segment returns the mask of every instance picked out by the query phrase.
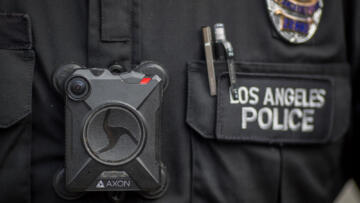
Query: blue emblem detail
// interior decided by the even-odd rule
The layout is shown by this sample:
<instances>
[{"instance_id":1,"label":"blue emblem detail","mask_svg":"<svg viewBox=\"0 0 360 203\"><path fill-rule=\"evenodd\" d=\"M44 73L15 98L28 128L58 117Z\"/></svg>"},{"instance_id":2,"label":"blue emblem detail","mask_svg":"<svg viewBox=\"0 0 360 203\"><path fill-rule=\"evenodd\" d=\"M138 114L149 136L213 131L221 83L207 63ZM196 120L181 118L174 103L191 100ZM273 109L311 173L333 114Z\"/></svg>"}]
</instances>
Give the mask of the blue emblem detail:
<instances>
[{"instance_id":1,"label":"blue emblem detail","mask_svg":"<svg viewBox=\"0 0 360 203\"><path fill-rule=\"evenodd\" d=\"M316 31L321 18L322 11L323 5L323 0L266 0L270 16L273 23L276 29L282 37L289 41L293 43L303 43L307 41L312 38Z\"/></svg>"},{"instance_id":2,"label":"blue emblem detail","mask_svg":"<svg viewBox=\"0 0 360 203\"><path fill-rule=\"evenodd\" d=\"M284 8L302 15L307 16L311 16L320 8L320 4L319 1L316 1L311 4L303 5L291 2L290 0L275 0L278 4L283 6Z\"/></svg>"},{"instance_id":3,"label":"blue emblem detail","mask_svg":"<svg viewBox=\"0 0 360 203\"><path fill-rule=\"evenodd\" d=\"M285 30L295 32L302 34L307 35L309 30L309 23L295 20L287 17L285 16L283 16L282 30Z\"/></svg>"}]
</instances>

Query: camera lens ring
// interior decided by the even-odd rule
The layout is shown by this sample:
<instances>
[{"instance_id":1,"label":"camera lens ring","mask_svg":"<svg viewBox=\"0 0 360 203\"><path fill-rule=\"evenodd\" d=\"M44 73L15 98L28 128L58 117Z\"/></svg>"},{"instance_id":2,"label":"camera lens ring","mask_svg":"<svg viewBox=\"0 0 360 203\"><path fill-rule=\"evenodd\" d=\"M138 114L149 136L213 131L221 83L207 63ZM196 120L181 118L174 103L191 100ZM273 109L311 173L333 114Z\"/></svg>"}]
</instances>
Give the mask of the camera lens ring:
<instances>
[{"instance_id":1,"label":"camera lens ring","mask_svg":"<svg viewBox=\"0 0 360 203\"><path fill-rule=\"evenodd\" d=\"M66 93L70 99L74 100L75 101L79 101L83 100L89 95L90 89L90 85L88 81L83 77L79 76L75 76L70 78L69 78L66 83Z\"/></svg>"},{"instance_id":2,"label":"camera lens ring","mask_svg":"<svg viewBox=\"0 0 360 203\"><path fill-rule=\"evenodd\" d=\"M92 111L86 119L82 134L83 145L86 150L91 157L98 162L102 164L112 166L116 166L123 165L135 159L140 154L144 147L146 142L146 124L141 114L137 112L134 108L126 104L122 103L115 103L111 104L100 106ZM115 109L127 111L130 115L134 116L139 127L140 134L138 142L134 150L125 157L120 159L116 161L105 160L97 155L98 152L94 151L94 150L89 141L89 131L91 131L91 126L95 118L110 109Z\"/></svg>"}]
</instances>

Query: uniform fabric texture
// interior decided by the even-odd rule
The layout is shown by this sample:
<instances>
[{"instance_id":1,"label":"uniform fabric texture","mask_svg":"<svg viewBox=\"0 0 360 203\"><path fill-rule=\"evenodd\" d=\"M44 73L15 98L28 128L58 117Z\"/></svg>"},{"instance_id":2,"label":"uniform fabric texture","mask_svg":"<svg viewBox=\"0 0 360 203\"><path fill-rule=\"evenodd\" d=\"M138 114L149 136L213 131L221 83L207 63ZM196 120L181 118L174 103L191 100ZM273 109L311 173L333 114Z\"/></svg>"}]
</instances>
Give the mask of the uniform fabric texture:
<instances>
[{"instance_id":1,"label":"uniform fabric texture","mask_svg":"<svg viewBox=\"0 0 360 203\"><path fill-rule=\"evenodd\" d=\"M360 173L351 163L359 161L355 151L350 154L349 119L357 102L351 103L351 98L357 99L358 81L351 82L351 76L356 78L359 61L359 3L355 1L327 0L324 4L322 19L313 38L304 44L294 45L282 39L274 29L268 14L265 1L169 0L50 0L0 0L0 42L0 202L64 203L69 202L57 196L52 187L53 177L57 170L64 167L64 100L55 90L51 83L52 74L62 65L72 63L93 67L106 68L117 62L130 70L141 61L150 60L162 63L169 75L169 85L164 97L161 142L162 159L169 173L169 189L162 198L155 200L145 200L134 192L127 193L123 202L193 203L212 202L255 202L273 203L332 202L347 179ZM200 28L205 25L212 25L219 22L225 23L227 37L234 47L235 59L239 65L238 74L246 73L306 75L310 78L321 75L328 75L336 81L332 87L335 97L332 102L336 123L332 126L328 123L321 123L322 128L332 128L332 134L326 142L311 144L273 142L268 138L261 142L248 142L229 139L215 134L217 99L206 97L208 91L188 98L189 91L198 91L208 86ZM111 202L105 193L88 193L73 203ZM238 116L226 113L223 122L228 126L240 121ZM187 66L195 66L201 71L189 72ZM188 107L195 103L204 105L201 109ZM199 130L193 127L194 123L207 129ZM226 127L225 132L233 134L232 127ZM266 68L246 64L265 64ZM355 85L352 91L354 95L350 93L350 84ZM224 63L219 69L226 73ZM224 95L228 90L220 89ZM359 108L355 108L355 118ZM351 120L355 126L357 120Z\"/></svg>"}]
</instances>

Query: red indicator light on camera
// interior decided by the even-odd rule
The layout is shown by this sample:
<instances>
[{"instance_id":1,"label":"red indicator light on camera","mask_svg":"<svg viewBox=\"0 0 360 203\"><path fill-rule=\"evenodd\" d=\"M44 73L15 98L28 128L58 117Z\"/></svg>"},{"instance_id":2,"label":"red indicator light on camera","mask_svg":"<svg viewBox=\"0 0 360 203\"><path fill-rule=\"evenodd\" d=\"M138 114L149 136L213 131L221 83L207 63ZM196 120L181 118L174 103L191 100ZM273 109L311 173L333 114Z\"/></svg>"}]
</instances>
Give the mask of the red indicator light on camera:
<instances>
[{"instance_id":1,"label":"red indicator light on camera","mask_svg":"<svg viewBox=\"0 0 360 203\"><path fill-rule=\"evenodd\" d=\"M144 85L149 83L151 80L151 78L143 78L140 82L140 84Z\"/></svg>"}]
</instances>

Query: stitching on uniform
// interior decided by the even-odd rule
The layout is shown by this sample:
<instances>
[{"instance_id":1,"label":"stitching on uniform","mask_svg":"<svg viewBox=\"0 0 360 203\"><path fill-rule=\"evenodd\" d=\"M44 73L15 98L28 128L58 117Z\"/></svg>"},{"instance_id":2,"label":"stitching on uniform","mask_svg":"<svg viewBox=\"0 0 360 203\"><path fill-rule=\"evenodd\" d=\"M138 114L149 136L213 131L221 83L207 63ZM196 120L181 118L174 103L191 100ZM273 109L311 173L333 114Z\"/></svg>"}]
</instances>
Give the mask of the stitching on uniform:
<instances>
[{"instance_id":1,"label":"stitching on uniform","mask_svg":"<svg viewBox=\"0 0 360 203\"><path fill-rule=\"evenodd\" d=\"M27 123L28 136L26 136L28 140L28 144L27 145L28 149L28 153L26 153L28 157L26 160L27 160L27 169L26 171L28 172L27 179L27 187L25 188L31 188L31 162L32 150L31 151L32 143L32 124L31 122L32 118L32 114L30 114L29 119L29 121ZM28 189L27 191L28 195L28 199L32 200L31 199L31 189L30 190Z\"/></svg>"},{"instance_id":2,"label":"stitching on uniform","mask_svg":"<svg viewBox=\"0 0 360 203\"><path fill-rule=\"evenodd\" d=\"M197 124L190 115L192 115L193 109L192 102L193 94L191 88L192 77L190 75L191 72L197 72L195 71L190 71L191 67L191 64L188 64L188 79L187 88L188 90L187 105L186 120L189 125L196 131L201 135L206 138L214 139L215 135L209 132Z\"/></svg>"},{"instance_id":3,"label":"stitching on uniform","mask_svg":"<svg viewBox=\"0 0 360 203\"><path fill-rule=\"evenodd\" d=\"M191 82L189 81L192 79L189 79L188 84L188 100L187 121L190 126L194 128L198 133L204 137L211 138L215 137L214 136L214 135L210 133L206 130L200 126L193 120L192 115L190 118L190 114L191 116L193 111L192 101L192 92L190 87ZM190 76L189 78L191 78Z\"/></svg>"},{"instance_id":4,"label":"stitching on uniform","mask_svg":"<svg viewBox=\"0 0 360 203\"><path fill-rule=\"evenodd\" d=\"M107 37L102 37L102 40L100 41L107 42L119 42L126 43L131 42L131 38L127 37L121 37L119 38L115 37L111 37L105 36Z\"/></svg>"},{"instance_id":5,"label":"stitching on uniform","mask_svg":"<svg viewBox=\"0 0 360 203\"><path fill-rule=\"evenodd\" d=\"M142 23L142 14L143 4L141 0L138 0L137 3L138 8L137 9L138 14L137 17L137 39L136 44L137 44L136 48L138 53L137 54L137 60L141 60L143 51L143 43L141 43L142 37L143 28Z\"/></svg>"}]
</instances>

